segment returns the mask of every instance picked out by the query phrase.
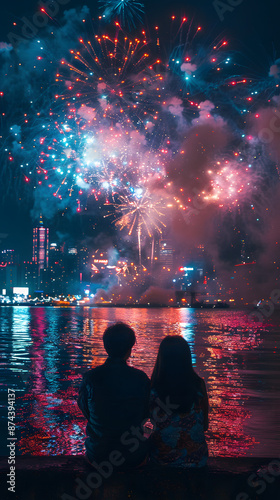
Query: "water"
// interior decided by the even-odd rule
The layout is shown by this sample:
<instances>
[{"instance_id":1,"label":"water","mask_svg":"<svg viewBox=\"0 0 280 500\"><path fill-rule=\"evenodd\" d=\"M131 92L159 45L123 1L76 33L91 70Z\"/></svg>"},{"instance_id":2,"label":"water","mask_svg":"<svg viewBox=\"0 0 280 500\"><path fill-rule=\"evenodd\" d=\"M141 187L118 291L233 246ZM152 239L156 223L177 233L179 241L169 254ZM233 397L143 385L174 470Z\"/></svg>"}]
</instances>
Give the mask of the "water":
<instances>
[{"instance_id":1,"label":"water","mask_svg":"<svg viewBox=\"0 0 280 500\"><path fill-rule=\"evenodd\" d=\"M250 320L247 311L181 309L55 308L1 307L0 312L0 325L1 369L6 374L1 386L2 391L1 420L2 435L7 434L7 392L5 387L16 388L17 438L17 453L33 455L78 455L84 453L85 421L76 404L77 393L83 372L103 362L106 356L102 343L102 334L107 325L119 320L127 322L137 331L137 341L130 364L144 370L150 377L160 341L166 334L180 334L190 343L196 372L206 380L210 403L210 426L207 436L210 455L234 457L246 456L278 458L280 446L280 314L276 313L260 327ZM6 445L4 440L0 454L7 455Z\"/></svg>"}]
</instances>

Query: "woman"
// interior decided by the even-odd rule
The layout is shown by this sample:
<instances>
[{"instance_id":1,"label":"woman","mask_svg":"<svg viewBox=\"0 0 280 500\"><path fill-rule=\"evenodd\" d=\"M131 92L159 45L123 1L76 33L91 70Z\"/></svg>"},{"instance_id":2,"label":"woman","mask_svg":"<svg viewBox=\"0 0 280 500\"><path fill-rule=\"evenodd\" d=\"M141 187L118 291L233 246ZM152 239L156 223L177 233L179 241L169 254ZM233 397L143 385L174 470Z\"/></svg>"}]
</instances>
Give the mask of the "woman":
<instances>
[{"instance_id":1,"label":"woman","mask_svg":"<svg viewBox=\"0 0 280 500\"><path fill-rule=\"evenodd\" d=\"M180 336L167 336L161 342L151 381L152 388L150 405L151 419L154 426L154 431L151 437L151 460L158 464L185 468L206 466L208 451L204 433L208 428L208 400L205 382L197 375L193 369L190 349L187 341Z\"/></svg>"}]
</instances>

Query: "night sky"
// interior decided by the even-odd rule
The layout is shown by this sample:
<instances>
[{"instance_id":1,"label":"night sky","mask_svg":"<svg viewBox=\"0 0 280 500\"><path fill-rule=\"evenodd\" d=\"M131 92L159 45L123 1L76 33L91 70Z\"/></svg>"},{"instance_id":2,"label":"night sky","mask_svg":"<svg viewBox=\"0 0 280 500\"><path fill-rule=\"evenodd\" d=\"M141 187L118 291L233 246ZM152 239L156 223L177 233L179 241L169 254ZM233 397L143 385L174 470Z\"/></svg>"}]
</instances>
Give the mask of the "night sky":
<instances>
[{"instance_id":1,"label":"night sky","mask_svg":"<svg viewBox=\"0 0 280 500\"><path fill-rule=\"evenodd\" d=\"M168 33L170 15L174 14L187 16L203 26L205 36L209 43L217 36L225 36L230 42L231 48L235 53L235 58L240 60L245 68L244 73L249 72L259 78L264 78L268 75L269 69L273 62L280 57L280 39L279 22L280 6L273 0L268 0L264 2L256 2L252 0L244 0L231 12L225 12L223 21L220 20L212 2L204 0L194 0L186 2L160 0L144 1L146 9L146 19L151 27L155 22L165 28ZM8 174L1 172L1 207L0 230L2 241L1 246L14 248L22 251L23 256L27 257L31 249L32 208L33 204L32 196L26 196L20 186L17 190L7 190L7 185L3 179ZM94 223L97 233L104 222L96 216L87 216L75 215L69 218L62 216L60 212L49 223L54 235L61 234L62 239L65 234L72 238L74 243L90 234L92 226ZM22 17L31 18L38 8L38 2L29 0L22 2L18 0L7 2L2 6L0 23L1 33L1 41L8 43L7 34L12 31L18 33L13 25L14 21L20 26ZM97 1L83 2L71 0L65 7L61 6L61 16L64 9L75 8L85 4L89 6L93 18L97 16ZM5 126L2 121L1 127L3 132ZM108 229L109 235L113 233L112 229ZM11 106L18 105L16 100ZM59 22L60 12L57 17ZM0 143L1 149L4 143Z\"/></svg>"}]
</instances>

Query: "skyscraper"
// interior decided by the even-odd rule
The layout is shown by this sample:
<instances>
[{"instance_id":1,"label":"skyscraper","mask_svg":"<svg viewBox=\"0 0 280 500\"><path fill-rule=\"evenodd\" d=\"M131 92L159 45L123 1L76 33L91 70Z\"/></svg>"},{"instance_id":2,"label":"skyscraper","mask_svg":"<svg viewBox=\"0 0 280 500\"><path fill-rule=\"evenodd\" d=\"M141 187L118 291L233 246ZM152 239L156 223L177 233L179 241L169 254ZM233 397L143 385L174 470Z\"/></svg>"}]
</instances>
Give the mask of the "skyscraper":
<instances>
[{"instance_id":1,"label":"skyscraper","mask_svg":"<svg viewBox=\"0 0 280 500\"><path fill-rule=\"evenodd\" d=\"M174 257L174 251L172 241L169 239L161 239L159 242L159 258L160 266L161 264L163 270L172 271L173 271Z\"/></svg>"},{"instance_id":2,"label":"skyscraper","mask_svg":"<svg viewBox=\"0 0 280 500\"><path fill-rule=\"evenodd\" d=\"M40 216L39 227L33 228L33 252L32 261L37 268L39 278L40 277L41 271L48 268L49 262L49 229L45 227L43 221L42 216Z\"/></svg>"}]
</instances>

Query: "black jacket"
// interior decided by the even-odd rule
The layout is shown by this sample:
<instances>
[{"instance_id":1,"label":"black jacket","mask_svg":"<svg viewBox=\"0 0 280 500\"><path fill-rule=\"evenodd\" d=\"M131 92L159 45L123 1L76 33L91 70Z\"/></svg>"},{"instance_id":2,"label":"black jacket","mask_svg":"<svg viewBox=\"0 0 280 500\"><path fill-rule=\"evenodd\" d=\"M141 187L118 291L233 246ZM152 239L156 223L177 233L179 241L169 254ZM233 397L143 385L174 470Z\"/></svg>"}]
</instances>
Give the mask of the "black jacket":
<instances>
[{"instance_id":1,"label":"black jacket","mask_svg":"<svg viewBox=\"0 0 280 500\"><path fill-rule=\"evenodd\" d=\"M149 417L149 406L150 380L143 371L130 367L123 359L108 358L104 364L85 373L79 392L78 405L88 421L87 428L86 450L89 460L97 462L108 459L111 450L118 450L123 454L129 454L125 461L136 461L143 459L145 444L141 437L143 433L142 428L143 421ZM136 448L136 438L140 444Z\"/></svg>"}]
</instances>

